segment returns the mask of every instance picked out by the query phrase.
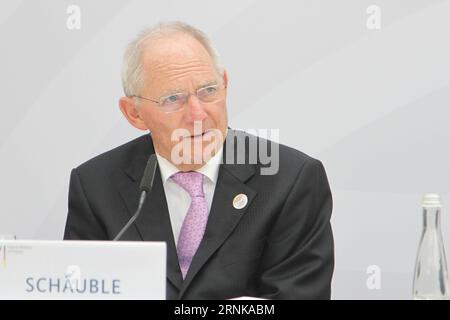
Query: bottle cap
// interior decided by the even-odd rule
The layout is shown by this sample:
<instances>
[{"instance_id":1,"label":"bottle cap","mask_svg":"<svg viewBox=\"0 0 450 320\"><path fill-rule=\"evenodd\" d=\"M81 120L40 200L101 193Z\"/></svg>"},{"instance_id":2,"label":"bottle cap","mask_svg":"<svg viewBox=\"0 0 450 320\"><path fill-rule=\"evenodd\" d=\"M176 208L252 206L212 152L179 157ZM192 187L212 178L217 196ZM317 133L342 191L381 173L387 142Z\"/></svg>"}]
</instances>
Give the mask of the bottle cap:
<instances>
[{"instance_id":1,"label":"bottle cap","mask_svg":"<svg viewBox=\"0 0 450 320\"><path fill-rule=\"evenodd\" d=\"M427 194L423 196L422 207L431 208L441 208L440 196L437 194Z\"/></svg>"}]
</instances>

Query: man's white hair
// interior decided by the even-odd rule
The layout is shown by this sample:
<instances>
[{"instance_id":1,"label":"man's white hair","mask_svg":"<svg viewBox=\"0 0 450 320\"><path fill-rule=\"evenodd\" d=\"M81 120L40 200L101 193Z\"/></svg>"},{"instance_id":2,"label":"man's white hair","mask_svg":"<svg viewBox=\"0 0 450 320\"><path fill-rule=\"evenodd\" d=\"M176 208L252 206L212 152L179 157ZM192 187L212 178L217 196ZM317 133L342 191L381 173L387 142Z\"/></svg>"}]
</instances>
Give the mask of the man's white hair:
<instances>
[{"instance_id":1,"label":"man's white hair","mask_svg":"<svg viewBox=\"0 0 450 320\"><path fill-rule=\"evenodd\" d=\"M143 72L142 57L145 48L145 44L147 40L163 36L169 36L178 33L184 33L190 35L202 44L211 57L218 73L222 74L222 69L219 62L219 55L209 39L203 32L185 23L176 21L178 22L165 22L143 30L139 34L136 39L129 43L126 49L123 62L122 71L122 84L125 95L129 97L136 95L138 95L143 86L145 81Z\"/></svg>"}]
</instances>

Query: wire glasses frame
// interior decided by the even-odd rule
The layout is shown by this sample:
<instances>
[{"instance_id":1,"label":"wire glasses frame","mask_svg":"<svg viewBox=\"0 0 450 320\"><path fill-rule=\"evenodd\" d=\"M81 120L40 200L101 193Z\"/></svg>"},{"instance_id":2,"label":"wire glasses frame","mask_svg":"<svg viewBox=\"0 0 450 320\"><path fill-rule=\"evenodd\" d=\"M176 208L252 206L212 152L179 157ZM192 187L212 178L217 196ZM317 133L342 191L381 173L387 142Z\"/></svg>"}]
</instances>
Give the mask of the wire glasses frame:
<instances>
[{"instance_id":1,"label":"wire glasses frame","mask_svg":"<svg viewBox=\"0 0 450 320\"><path fill-rule=\"evenodd\" d=\"M181 109L185 104L188 100L191 94L184 92L180 92L162 96L159 100L151 98L135 95L130 96L137 98L150 101L156 103L163 111L168 113L177 111ZM203 103L213 103L219 101L222 97L222 90L227 88L222 84L212 84L197 89L194 95L198 98L199 101Z\"/></svg>"}]
</instances>

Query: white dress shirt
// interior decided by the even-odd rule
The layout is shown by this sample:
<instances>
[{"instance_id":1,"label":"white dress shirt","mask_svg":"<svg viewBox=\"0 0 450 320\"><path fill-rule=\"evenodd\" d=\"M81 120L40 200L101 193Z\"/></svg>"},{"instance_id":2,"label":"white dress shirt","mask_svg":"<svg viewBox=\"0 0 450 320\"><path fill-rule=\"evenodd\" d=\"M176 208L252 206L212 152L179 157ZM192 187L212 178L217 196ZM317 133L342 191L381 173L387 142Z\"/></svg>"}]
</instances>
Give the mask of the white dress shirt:
<instances>
[{"instance_id":1,"label":"white dress shirt","mask_svg":"<svg viewBox=\"0 0 450 320\"><path fill-rule=\"evenodd\" d=\"M191 198L188 192L170 178L174 174L180 171L169 161L157 153L156 154L168 207L169 213L175 244L177 244L183 222L189 208L191 202ZM203 188L209 214L219 171L220 163L222 162L223 146L204 166L194 171L204 174L203 184Z\"/></svg>"}]
</instances>

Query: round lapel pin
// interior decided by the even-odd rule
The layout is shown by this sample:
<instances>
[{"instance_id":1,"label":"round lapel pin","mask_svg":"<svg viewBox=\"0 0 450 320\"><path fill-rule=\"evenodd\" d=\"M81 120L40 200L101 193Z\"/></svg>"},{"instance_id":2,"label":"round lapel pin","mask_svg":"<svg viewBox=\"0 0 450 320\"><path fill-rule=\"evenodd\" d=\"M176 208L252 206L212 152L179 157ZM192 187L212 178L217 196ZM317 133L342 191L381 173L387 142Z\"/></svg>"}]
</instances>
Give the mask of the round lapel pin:
<instances>
[{"instance_id":1,"label":"round lapel pin","mask_svg":"<svg viewBox=\"0 0 450 320\"><path fill-rule=\"evenodd\" d=\"M235 196L233 200L233 207L236 209L242 209L247 205L248 201L248 197L244 194L239 194Z\"/></svg>"}]
</instances>

